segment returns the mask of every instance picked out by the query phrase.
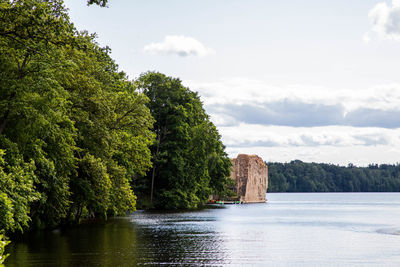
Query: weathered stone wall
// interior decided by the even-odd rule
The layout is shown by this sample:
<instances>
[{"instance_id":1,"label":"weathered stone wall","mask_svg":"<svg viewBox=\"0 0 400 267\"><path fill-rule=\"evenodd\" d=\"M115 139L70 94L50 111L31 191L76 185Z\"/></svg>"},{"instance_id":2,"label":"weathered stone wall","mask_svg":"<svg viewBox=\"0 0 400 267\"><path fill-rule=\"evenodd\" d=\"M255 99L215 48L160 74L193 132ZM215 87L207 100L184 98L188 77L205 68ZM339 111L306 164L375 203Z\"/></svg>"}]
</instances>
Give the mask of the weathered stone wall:
<instances>
[{"instance_id":1,"label":"weathered stone wall","mask_svg":"<svg viewBox=\"0 0 400 267\"><path fill-rule=\"evenodd\" d=\"M236 187L236 192L240 199L242 201L246 203L262 202L266 202L266 192L268 185L268 169L266 165L262 159L258 155L253 155L239 154L237 158L232 160L232 165L231 178L235 181Z\"/></svg>"}]
</instances>

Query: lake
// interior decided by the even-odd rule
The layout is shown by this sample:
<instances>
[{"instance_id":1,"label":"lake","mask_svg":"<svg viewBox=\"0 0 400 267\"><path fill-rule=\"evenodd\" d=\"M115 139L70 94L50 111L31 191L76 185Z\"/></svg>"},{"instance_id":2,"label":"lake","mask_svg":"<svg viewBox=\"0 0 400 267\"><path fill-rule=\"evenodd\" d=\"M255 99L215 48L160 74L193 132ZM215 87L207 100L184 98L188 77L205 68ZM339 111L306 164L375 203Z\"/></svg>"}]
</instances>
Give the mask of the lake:
<instances>
[{"instance_id":1,"label":"lake","mask_svg":"<svg viewBox=\"0 0 400 267\"><path fill-rule=\"evenodd\" d=\"M8 246L9 257L6 262L6 266L124 266L147 265L220 265L297 266L400 266L400 193L267 193L268 202L257 204L227 205L198 211L167 213L138 211L127 217L114 218L105 223L93 223L51 231L41 231L27 234Z\"/></svg>"}]
</instances>

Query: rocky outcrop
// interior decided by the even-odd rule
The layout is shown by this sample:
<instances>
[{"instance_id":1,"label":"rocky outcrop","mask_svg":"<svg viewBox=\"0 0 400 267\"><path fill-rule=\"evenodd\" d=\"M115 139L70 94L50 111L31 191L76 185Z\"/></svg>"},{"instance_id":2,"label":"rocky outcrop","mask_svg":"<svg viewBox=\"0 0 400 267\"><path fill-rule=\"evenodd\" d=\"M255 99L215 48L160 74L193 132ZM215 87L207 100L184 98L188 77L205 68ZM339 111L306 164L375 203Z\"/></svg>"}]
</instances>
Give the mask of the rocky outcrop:
<instances>
[{"instance_id":1,"label":"rocky outcrop","mask_svg":"<svg viewBox=\"0 0 400 267\"><path fill-rule=\"evenodd\" d=\"M236 192L241 201L245 203L266 202L266 192L268 185L268 169L266 165L262 159L258 155L253 155L239 154L236 159L232 159L232 164L231 177L235 182L236 188Z\"/></svg>"}]
</instances>

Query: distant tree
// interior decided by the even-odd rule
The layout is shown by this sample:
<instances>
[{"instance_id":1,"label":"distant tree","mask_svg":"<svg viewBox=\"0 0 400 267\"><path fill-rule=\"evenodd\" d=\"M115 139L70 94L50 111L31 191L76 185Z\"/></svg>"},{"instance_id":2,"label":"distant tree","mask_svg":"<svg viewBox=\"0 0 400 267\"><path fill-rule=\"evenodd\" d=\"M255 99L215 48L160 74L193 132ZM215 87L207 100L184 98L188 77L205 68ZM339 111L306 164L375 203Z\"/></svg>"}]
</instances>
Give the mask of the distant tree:
<instances>
[{"instance_id":1,"label":"distant tree","mask_svg":"<svg viewBox=\"0 0 400 267\"><path fill-rule=\"evenodd\" d=\"M351 163L347 167L343 167L329 164L307 163L298 160L288 163L267 163L269 168L269 192L375 192L400 192L400 165L372 164L367 167L357 167Z\"/></svg>"}]
</instances>

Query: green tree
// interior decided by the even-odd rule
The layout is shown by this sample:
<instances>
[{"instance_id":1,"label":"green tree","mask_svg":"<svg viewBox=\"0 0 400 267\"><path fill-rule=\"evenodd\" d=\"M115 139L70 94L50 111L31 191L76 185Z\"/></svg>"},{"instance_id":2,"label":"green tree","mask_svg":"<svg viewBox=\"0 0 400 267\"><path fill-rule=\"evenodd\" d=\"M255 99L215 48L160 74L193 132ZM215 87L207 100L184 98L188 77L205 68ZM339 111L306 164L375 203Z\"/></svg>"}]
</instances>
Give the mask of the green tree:
<instances>
[{"instance_id":1,"label":"green tree","mask_svg":"<svg viewBox=\"0 0 400 267\"><path fill-rule=\"evenodd\" d=\"M74 202L71 208L71 214L78 221L83 210L87 210L90 216L110 214L123 214L128 210L134 211L136 198L130 187L130 182L135 176L143 175L151 165L151 154L148 146L153 142L154 136L150 130L153 122L150 112L146 105L149 99L144 95L137 92L131 83L127 79L124 73L117 71L117 66L109 56L109 49L99 48L94 41L94 37L82 32L78 41L85 44L86 50L73 49L69 50L65 54L68 60L74 63L68 75L64 74L60 76L64 88L67 88L72 103L70 113L77 131L77 137L76 141L78 166L77 176L72 177L73 190L79 190L79 193L73 191L80 199L85 198L84 202ZM83 207L81 203L91 203L92 191L82 190L89 187L79 187L87 182L87 170L79 170L88 164L87 158L95 157L98 166L104 167L111 184L110 188L104 188L110 195L107 199L107 205L103 205L107 212L94 209L92 205ZM104 177L97 175L102 171L95 171L95 167L89 169L95 172L92 177Z\"/></svg>"},{"instance_id":2,"label":"green tree","mask_svg":"<svg viewBox=\"0 0 400 267\"><path fill-rule=\"evenodd\" d=\"M132 179L145 173L151 166L151 154L148 146L153 143L154 135L151 131L153 119L147 106L148 98L137 91L133 85L110 57L110 49L100 47L95 40L95 35L77 31L69 19L67 12L61 0L44 1L34 0L4 1L0 0L0 149L4 150L4 162L1 173L6 181L14 181L16 193L25 191L26 200L16 203L6 184L0 187L0 199L4 214L0 219L1 228L10 230L27 228L30 220L37 227L54 226L64 221L73 220L79 221L82 216L100 216L105 217L109 214L122 214L135 208L136 197L129 184ZM14 210L17 204L23 208L17 217L9 208ZM26 187L31 188L32 192L26 192Z\"/></svg>"},{"instance_id":3,"label":"green tree","mask_svg":"<svg viewBox=\"0 0 400 267\"><path fill-rule=\"evenodd\" d=\"M182 208L195 208L205 202L213 191L223 191L230 171L230 161L226 154L218 133L215 127L210 121L202 106L199 96L195 93L184 87L179 79L172 78L160 73L151 72L141 75L135 84L150 100L148 106L155 120L154 129L156 136L156 141L152 147L153 167L142 183L142 189L149 189L152 201L154 193L154 205L159 208L175 209Z\"/></svg>"},{"instance_id":4,"label":"green tree","mask_svg":"<svg viewBox=\"0 0 400 267\"><path fill-rule=\"evenodd\" d=\"M56 78L58 72L63 70L64 64L58 60L60 48L73 43L74 29L68 18L61 1L41 1L28 0L24 1L2 1L0 8L0 119L1 147L6 149L6 154L11 152L7 150L8 144L16 144L19 152L27 162L32 160L35 165L36 186L39 191L43 193L32 214L37 216L46 215L48 221L57 222L66 215L66 208L69 204L68 177L74 169L75 129L72 121L68 118L67 111L69 105L67 92L63 90Z\"/></svg>"},{"instance_id":5,"label":"green tree","mask_svg":"<svg viewBox=\"0 0 400 267\"><path fill-rule=\"evenodd\" d=\"M372 164L367 167L360 167L350 164L346 167L338 166L330 164L316 163L305 163L297 160L289 163L268 163L269 171L269 192L400 192L400 165Z\"/></svg>"}]
</instances>

